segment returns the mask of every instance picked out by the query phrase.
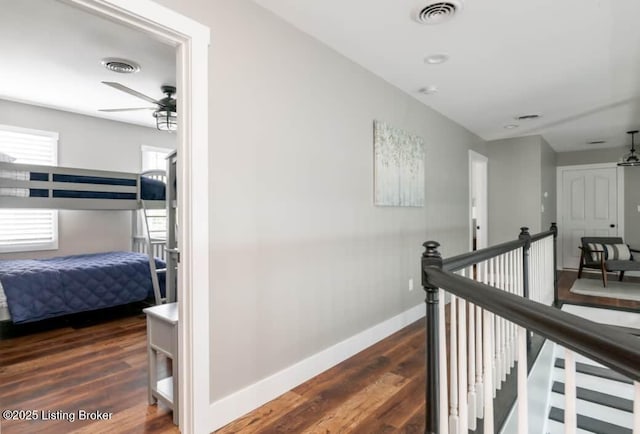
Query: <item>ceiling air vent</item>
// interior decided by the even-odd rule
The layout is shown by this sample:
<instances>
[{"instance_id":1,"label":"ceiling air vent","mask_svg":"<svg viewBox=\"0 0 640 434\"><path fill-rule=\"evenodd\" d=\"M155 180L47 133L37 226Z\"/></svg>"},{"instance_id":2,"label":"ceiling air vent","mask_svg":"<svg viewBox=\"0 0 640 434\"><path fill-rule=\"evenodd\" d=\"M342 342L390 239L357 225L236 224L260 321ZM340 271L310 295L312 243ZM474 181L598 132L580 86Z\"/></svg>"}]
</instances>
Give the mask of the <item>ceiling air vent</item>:
<instances>
[{"instance_id":1,"label":"ceiling air vent","mask_svg":"<svg viewBox=\"0 0 640 434\"><path fill-rule=\"evenodd\" d=\"M104 58L101 62L104 67L110 71L118 73L135 73L140 71L140 66L136 63L132 61L124 59L116 58Z\"/></svg>"},{"instance_id":2,"label":"ceiling air vent","mask_svg":"<svg viewBox=\"0 0 640 434\"><path fill-rule=\"evenodd\" d=\"M524 115L516 116L514 119L522 121L525 120L532 120L540 118L542 116L539 114L526 114Z\"/></svg>"},{"instance_id":3,"label":"ceiling air vent","mask_svg":"<svg viewBox=\"0 0 640 434\"><path fill-rule=\"evenodd\" d=\"M606 140L592 140L587 142L585 142L589 145L593 145L602 144L606 143Z\"/></svg>"},{"instance_id":4,"label":"ceiling air vent","mask_svg":"<svg viewBox=\"0 0 640 434\"><path fill-rule=\"evenodd\" d=\"M415 20L420 23L425 24L440 24L450 19L458 12L462 9L462 3L458 0L449 0L447 1L432 1L427 5L422 8L417 10L415 14Z\"/></svg>"}]
</instances>

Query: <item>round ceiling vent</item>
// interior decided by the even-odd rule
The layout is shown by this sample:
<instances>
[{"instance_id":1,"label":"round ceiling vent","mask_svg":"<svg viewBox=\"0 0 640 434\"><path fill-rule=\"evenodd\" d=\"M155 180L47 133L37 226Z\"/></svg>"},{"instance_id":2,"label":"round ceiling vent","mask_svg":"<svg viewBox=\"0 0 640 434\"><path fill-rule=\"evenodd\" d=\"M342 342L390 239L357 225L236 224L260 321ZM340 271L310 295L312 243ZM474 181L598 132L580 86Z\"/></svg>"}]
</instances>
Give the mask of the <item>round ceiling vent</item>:
<instances>
[{"instance_id":1,"label":"round ceiling vent","mask_svg":"<svg viewBox=\"0 0 640 434\"><path fill-rule=\"evenodd\" d=\"M118 58L104 58L101 62L104 67L110 71L118 73L135 73L140 71L140 66L136 63L132 61L124 59Z\"/></svg>"},{"instance_id":2,"label":"round ceiling vent","mask_svg":"<svg viewBox=\"0 0 640 434\"><path fill-rule=\"evenodd\" d=\"M425 6L417 10L415 14L415 20L420 23L425 24L439 24L449 20L458 12L462 9L462 4L460 0L449 0L445 1L431 1Z\"/></svg>"}]
</instances>

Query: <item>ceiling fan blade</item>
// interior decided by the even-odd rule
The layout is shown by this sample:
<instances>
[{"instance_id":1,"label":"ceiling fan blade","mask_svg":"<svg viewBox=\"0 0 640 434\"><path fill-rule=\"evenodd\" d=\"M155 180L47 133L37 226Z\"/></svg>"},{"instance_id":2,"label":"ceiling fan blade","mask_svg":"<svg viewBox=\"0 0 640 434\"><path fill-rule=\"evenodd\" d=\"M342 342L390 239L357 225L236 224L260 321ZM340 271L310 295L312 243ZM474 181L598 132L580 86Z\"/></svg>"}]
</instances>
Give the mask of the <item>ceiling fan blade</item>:
<instances>
[{"instance_id":1,"label":"ceiling fan blade","mask_svg":"<svg viewBox=\"0 0 640 434\"><path fill-rule=\"evenodd\" d=\"M102 83L109 86L121 91L137 97L149 102L160 105L163 105L160 102L148 96L127 87L121 84L116 82L112 82L102 81Z\"/></svg>"},{"instance_id":2,"label":"ceiling fan blade","mask_svg":"<svg viewBox=\"0 0 640 434\"><path fill-rule=\"evenodd\" d=\"M154 111L158 109L157 107L141 107L139 108L131 108L111 109L100 109L97 111L106 112L125 112L129 111L150 110L154 110Z\"/></svg>"}]
</instances>

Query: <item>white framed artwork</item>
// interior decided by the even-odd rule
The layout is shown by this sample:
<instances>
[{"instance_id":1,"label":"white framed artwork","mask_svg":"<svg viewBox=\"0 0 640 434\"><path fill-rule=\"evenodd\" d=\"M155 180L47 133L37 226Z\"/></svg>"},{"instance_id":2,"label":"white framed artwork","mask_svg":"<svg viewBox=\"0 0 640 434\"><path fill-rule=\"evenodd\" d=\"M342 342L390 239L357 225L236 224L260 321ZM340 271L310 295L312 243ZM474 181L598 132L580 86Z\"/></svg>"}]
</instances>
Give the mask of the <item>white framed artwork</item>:
<instances>
[{"instance_id":1,"label":"white framed artwork","mask_svg":"<svg viewBox=\"0 0 640 434\"><path fill-rule=\"evenodd\" d=\"M424 162L425 158L424 141L421 137L410 134L401 129L391 126L384 122L375 120L374 125L374 177L375 193L374 204L380 206L411 207L424 207Z\"/></svg>"}]
</instances>

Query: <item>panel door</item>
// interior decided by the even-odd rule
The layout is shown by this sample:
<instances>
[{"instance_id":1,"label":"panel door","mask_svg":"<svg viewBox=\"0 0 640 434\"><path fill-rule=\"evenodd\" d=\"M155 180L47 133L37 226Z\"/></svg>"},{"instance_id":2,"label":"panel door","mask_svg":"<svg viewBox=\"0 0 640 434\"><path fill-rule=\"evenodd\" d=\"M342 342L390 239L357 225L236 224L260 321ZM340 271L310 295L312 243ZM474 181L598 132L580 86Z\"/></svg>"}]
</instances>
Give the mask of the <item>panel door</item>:
<instances>
[{"instance_id":1,"label":"panel door","mask_svg":"<svg viewBox=\"0 0 640 434\"><path fill-rule=\"evenodd\" d=\"M618 218L617 177L616 168L583 169L567 170L563 172L562 182L563 196L561 207L562 215L563 249L563 263L565 268L577 268L579 264L580 252L580 238L584 236L618 236Z\"/></svg>"}]
</instances>

